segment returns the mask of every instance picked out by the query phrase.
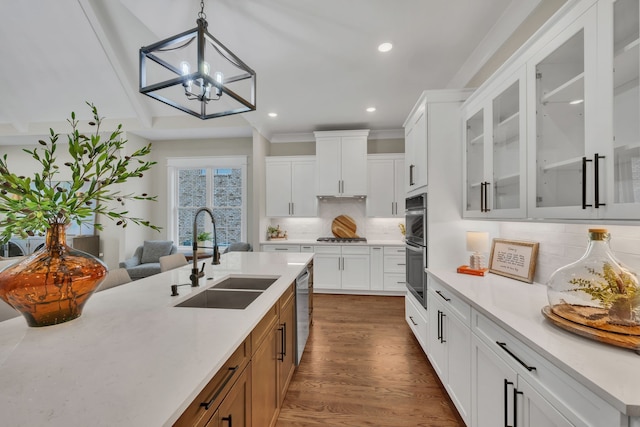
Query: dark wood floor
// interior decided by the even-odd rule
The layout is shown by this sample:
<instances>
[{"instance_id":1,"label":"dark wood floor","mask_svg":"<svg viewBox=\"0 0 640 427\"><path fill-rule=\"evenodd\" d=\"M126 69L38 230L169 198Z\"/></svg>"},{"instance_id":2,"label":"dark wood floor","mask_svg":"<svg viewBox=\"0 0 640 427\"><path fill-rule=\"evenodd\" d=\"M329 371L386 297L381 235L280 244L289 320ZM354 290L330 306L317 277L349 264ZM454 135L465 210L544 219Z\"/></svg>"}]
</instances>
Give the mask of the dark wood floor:
<instances>
[{"instance_id":1,"label":"dark wood floor","mask_svg":"<svg viewBox=\"0 0 640 427\"><path fill-rule=\"evenodd\" d=\"M413 427L423 426L436 427L456 427L464 425L404 319L404 297L393 297L314 294L314 323L303 358L292 380L277 423L276 427L303 426L336 427L340 426Z\"/></svg>"}]
</instances>

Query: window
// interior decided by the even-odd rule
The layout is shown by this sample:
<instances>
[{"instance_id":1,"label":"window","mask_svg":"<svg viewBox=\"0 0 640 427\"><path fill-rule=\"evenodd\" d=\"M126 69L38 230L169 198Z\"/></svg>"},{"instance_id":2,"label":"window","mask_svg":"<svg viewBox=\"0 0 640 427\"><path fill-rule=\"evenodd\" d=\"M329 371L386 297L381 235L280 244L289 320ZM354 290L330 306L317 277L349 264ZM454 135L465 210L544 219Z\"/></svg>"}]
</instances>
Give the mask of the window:
<instances>
[{"instance_id":1,"label":"window","mask_svg":"<svg viewBox=\"0 0 640 427\"><path fill-rule=\"evenodd\" d=\"M171 237L181 249L188 250L192 247L193 237L193 216L200 207L207 207L213 210L216 227L218 246L225 247L234 242L246 241L246 156L240 157L174 158L168 160L169 171L168 175L170 192L168 226ZM205 212L198 216L197 229L198 233L205 231L214 232L209 216Z\"/></svg>"}]
</instances>

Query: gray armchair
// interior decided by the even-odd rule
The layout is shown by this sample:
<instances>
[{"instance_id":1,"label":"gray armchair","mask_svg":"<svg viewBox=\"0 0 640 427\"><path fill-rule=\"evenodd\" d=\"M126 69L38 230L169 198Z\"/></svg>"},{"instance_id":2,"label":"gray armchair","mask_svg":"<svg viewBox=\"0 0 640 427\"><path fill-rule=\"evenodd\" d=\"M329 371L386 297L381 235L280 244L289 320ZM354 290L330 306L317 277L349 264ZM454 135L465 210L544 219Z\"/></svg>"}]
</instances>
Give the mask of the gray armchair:
<instances>
[{"instance_id":1,"label":"gray armchair","mask_svg":"<svg viewBox=\"0 0 640 427\"><path fill-rule=\"evenodd\" d=\"M119 266L126 269L132 280L135 280L153 275L161 272L159 257L177 253L178 249L173 243L173 241L155 240L150 241L145 241L143 245L138 247L135 251L132 257L124 261L120 262Z\"/></svg>"}]
</instances>

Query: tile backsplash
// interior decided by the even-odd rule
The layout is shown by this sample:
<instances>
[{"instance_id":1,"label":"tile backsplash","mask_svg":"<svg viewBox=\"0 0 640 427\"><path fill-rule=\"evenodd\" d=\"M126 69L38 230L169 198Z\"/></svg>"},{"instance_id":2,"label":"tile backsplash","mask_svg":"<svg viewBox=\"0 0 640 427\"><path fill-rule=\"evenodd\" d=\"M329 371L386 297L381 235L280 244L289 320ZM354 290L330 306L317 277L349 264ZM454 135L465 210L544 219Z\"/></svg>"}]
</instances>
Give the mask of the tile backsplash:
<instances>
[{"instance_id":1,"label":"tile backsplash","mask_svg":"<svg viewBox=\"0 0 640 427\"><path fill-rule=\"evenodd\" d=\"M640 275L640 226L625 225L597 224L512 222L501 222L499 226L499 236L493 236L507 239L535 241L540 243L535 276L534 281L540 283L545 283L556 269L577 260L585 253L588 242L588 228L607 228L611 236L611 247L617 259L633 271Z\"/></svg>"},{"instance_id":2,"label":"tile backsplash","mask_svg":"<svg viewBox=\"0 0 640 427\"><path fill-rule=\"evenodd\" d=\"M357 228L356 232L360 237L364 237L370 240L399 240L403 238L398 224L404 224L404 217L394 218L366 218L366 199L342 199L336 198L334 199L319 199L318 218L272 218L269 223L273 226L279 225L282 230L286 230L290 240L314 240L320 237L332 236L331 225L334 218L340 215L347 215L355 220Z\"/></svg>"}]
</instances>

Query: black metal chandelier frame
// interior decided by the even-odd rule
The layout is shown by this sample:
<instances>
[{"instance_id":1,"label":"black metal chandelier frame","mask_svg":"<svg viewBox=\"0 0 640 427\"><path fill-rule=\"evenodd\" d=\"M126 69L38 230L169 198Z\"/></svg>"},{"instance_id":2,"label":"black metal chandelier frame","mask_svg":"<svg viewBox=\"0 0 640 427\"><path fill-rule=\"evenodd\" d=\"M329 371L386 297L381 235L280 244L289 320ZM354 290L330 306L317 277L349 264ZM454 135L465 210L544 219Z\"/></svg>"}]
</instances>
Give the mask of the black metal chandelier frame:
<instances>
[{"instance_id":1,"label":"black metal chandelier frame","mask_svg":"<svg viewBox=\"0 0 640 427\"><path fill-rule=\"evenodd\" d=\"M196 21L197 27L147 46L140 48L139 59L139 91L144 94L182 111L202 119L207 119L242 113L256 110L256 73L239 58L207 31L208 24L203 9L205 5L201 1L201 10ZM181 68L172 64L157 55L158 53L181 49L190 45L193 41L197 41L197 69L192 73L185 74ZM226 76L222 83L208 73L205 57L207 47L212 48L223 58L239 70L240 74L233 76ZM199 110L195 110L161 94L160 91L175 85L183 85L185 94L185 100L199 100ZM147 59L176 74L176 77L155 83L147 84ZM207 107L210 101L218 101L223 95L227 95L239 103L240 107L222 111L207 113ZM250 96L246 99L228 86L229 84L250 79ZM201 89L201 93L197 94L190 91L192 83ZM215 90L216 97L209 97L209 91L205 91L205 86Z\"/></svg>"}]
</instances>

